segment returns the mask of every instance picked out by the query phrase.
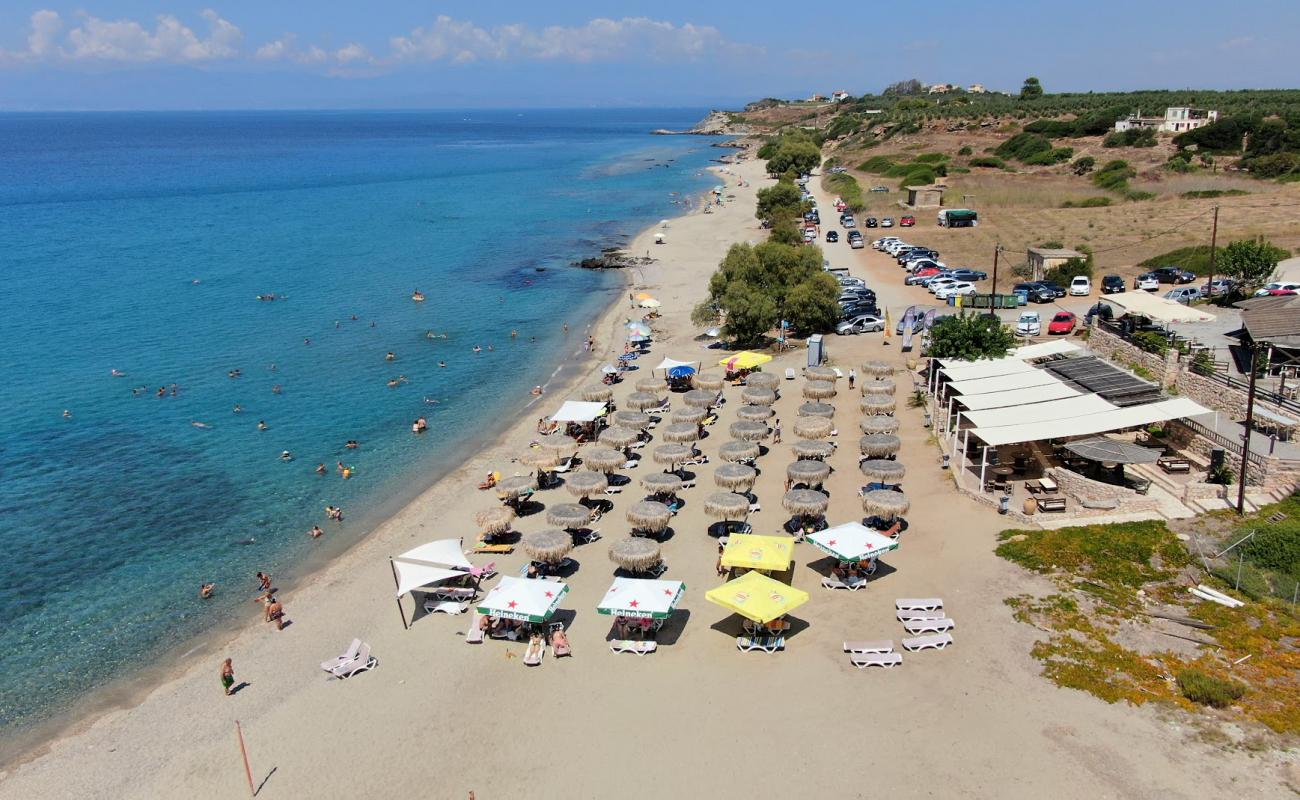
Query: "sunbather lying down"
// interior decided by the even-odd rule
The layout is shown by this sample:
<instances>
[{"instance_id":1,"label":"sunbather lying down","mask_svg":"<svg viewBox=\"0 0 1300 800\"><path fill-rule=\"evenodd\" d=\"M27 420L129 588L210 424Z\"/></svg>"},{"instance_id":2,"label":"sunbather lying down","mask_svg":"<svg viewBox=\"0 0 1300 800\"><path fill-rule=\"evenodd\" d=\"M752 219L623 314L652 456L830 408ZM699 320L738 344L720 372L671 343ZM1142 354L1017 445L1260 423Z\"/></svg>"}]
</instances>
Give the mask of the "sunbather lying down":
<instances>
[{"instance_id":1,"label":"sunbather lying down","mask_svg":"<svg viewBox=\"0 0 1300 800\"><path fill-rule=\"evenodd\" d=\"M540 659L545 645L541 634L535 633L530 639L525 655L525 662L535 661Z\"/></svg>"},{"instance_id":2,"label":"sunbather lying down","mask_svg":"<svg viewBox=\"0 0 1300 800\"><path fill-rule=\"evenodd\" d=\"M551 631L551 646L556 656L570 655L570 646L567 639L567 635L563 629L557 627Z\"/></svg>"}]
</instances>

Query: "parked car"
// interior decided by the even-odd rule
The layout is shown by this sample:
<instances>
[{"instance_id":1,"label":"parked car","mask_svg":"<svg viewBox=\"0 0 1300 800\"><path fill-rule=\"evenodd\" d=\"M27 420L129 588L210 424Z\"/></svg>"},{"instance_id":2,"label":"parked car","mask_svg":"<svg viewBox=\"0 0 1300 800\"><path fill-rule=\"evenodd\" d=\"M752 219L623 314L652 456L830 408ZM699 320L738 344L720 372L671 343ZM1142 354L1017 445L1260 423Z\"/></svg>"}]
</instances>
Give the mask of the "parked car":
<instances>
[{"instance_id":1,"label":"parked car","mask_svg":"<svg viewBox=\"0 0 1300 800\"><path fill-rule=\"evenodd\" d=\"M1171 290L1165 293L1164 297L1181 303L1190 305L1194 301L1201 299L1202 296L1199 287L1182 286Z\"/></svg>"},{"instance_id":2,"label":"parked car","mask_svg":"<svg viewBox=\"0 0 1300 800\"><path fill-rule=\"evenodd\" d=\"M915 224L915 218L911 215L904 215L899 220L899 227L913 227Z\"/></svg>"},{"instance_id":3,"label":"parked car","mask_svg":"<svg viewBox=\"0 0 1300 800\"><path fill-rule=\"evenodd\" d=\"M1279 294L1294 293L1300 289L1300 283L1285 281L1280 282L1271 282L1255 292L1255 296L1266 296L1274 294Z\"/></svg>"},{"instance_id":4,"label":"parked car","mask_svg":"<svg viewBox=\"0 0 1300 800\"><path fill-rule=\"evenodd\" d=\"M934 293L937 299L945 300L951 297L961 295L969 295L977 293L977 287L972 283L968 281L956 281L939 289Z\"/></svg>"},{"instance_id":5,"label":"parked car","mask_svg":"<svg viewBox=\"0 0 1300 800\"><path fill-rule=\"evenodd\" d=\"M1184 284L1193 282L1196 278L1195 274L1177 267L1169 266L1171 267L1162 267L1152 271L1160 283Z\"/></svg>"},{"instance_id":6,"label":"parked car","mask_svg":"<svg viewBox=\"0 0 1300 800\"><path fill-rule=\"evenodd\" d=\"M1060 311L1055 314L1048 326L1048 331L1049 335L1067 335L1073 332L1077 324L1077 317L1072 312L1064 311Z\"/></svg>"},{"instance_id":7,"label":"parked car","mask_svg":"<svg viewBox=\"0 0 1300 800\"><path fill-rule=\"evenodd\" d=\"M880 220L880 227L885 228L891 228L894 224L894 220L890 217L885 217Z\"/></svg>"},{"instance_id":8,"label":"parked car","mask_svg":"<svg viewBox=\"0 0 1300 800\"><path fill-rule=\"evenodd\" d=\"M927 258L936 259L940 256L939 252L930 248L920 247L914 247L900 251L896 259L899 264L904 264L906 261L919 258Z\"/></svg>"},{"instance_id":9,"label":"parked car","mask_svg":"<svg viewBox=\"0 0 1300 800\"><path fill-rule=\"evenodd\" d=\"M852 229L856 228L856 222L855 218L851 216L847 216L841 220L842 226L846 229Z\"/></svg>"},{"instance_id":10,"label":"parked car","mask_svg":"<svg viewBox=\"0 0 1300 800\"><path fill-rule=\"evenodd\" d=\"M899 321L895 327L895 333L899 335L903 333L904 327L901 315ZM955 315L950 314L945 314L941 315L937 315L932 323L937 324L941 321ZM919 308L916 313L918 319L930 310L927 308Z\"/></svg>"},{"instance_id":11,"label":"parked car","mask_svg":"<svg viewBox=\"0 0 1300 800\"><path fill-rule=\"evenodd\" d=\"M944 275L944 271L937 267L932 266L928 266L917 270L908 275L904 281L905 285L921 285L933 278Z\"/></svg>"},{"instance_id":12,"label":"parked car","mask_svg":"<svg viewBox=\"0 0 1300 800\"><path fill-rule=\"evenodd\" d=\"M882 237L872 242L872 248L883 251L888 245L900 240L898 237L888 236L886 237Z\"/></svg>"},{"instance_id":13,"label":"parked car","mask_svg":"<svg viewBox=\"0 0 1300 800\"><path fill-rule=\"evenodd\" d=\"M946 265L942 262L936 261L929 259L919 259L907 263L906 268L909 273L913 273L920 269L929 268L936 268L942 270L946 270Z\"/></svg>"},{"instance_id":14,"label":"parked car","mask_svg":"<svg viewBox=\"0 0 1300 800\"><path fill-rule=\"evenodd\" d=\"M1075 276L1071 281L1068 293L1072 296L1088 296L1091 292L1091 283L1089 278L1085 276Z\"/></svg>"},{"instance_id":15,"label":"parked car","mask_svg":"<svg viewBox=\"0 0 1300 800\"><path fill-rule=\"evenodd\" d=\"M927 288L932 294L945 287L958 283L956 279L947 277L933 278L927 285Z\"/></svg>"},{"instance_id":16,"label":"parked car","mask_svg":"<svg viewBox=\"0 0 1300 800\"><path fill-rule=\"evenodd\" d=\"M1203 296L1221 295L1231 293L1234 287L1235 283L1232 279L1224 278L1220 278L1208 282L1201 287L1201 291Z\"/></svg>"},{"instance_id":17,"label":"parked car","mask_svg":"<svg viewBox=\"0 0 1300 800\"><path fill-rule=\"evenodd\" d=\"M1152 291L1157 291L1159 288L1159 278L1153 273L1148 272L1138 275L1134 281L1134 288L1139 290Z\"/></svg>"},{"instance_id":18,"label":"parked car","mask_svg":"<svg viewBox=\"0 0 1300 800\"><path fill-rule=\"evenodd\" d=\"M848 240L851 248L854 249L863 249L865 246L863 239L861 237L853 238L852 237Z\"/></svg>"},{"instance_id":19,"label":"parked car","mask_svg":"<svg viewBox=\"0 0 1300 800\"><path fill-rule=\"evenodd\" d=\"M1066 296L1067 292L1065 288L1054 282L1049 280L1042 280L1037 282L1042 286L1052 291L1056 298L1061 298Z\"/></svg>"},{"instance_id":20,"label":"parked car","mask_svg":"<svg viewBox=\"0 0 1300 800\"><path fill-rule=\"evenodd\" d=\"M868 217L864 220L864 224L866 228L874 228L878 227L878 220L873 217Z\"/></svg>"},{"instance_id":21,"label":"parked car","mask_svg":"<svg viewBox=\"0 0 1300 800\"><path fill-rule=\"evenodd\" d=\"M826 232L825 241L828 243L837 243L839 240L839 236L837 231L831 230Z\"/></svg>"},{"instance_id":22,"label":"parked car","mask_svg":"<svg viewBox=\"0 0 1300 800\"><path fill-rule=\"evenodd\" d=\"M988 274L982 271L966 268L958 268L947 271L949 275L960 280L971 281L973 282L987 280Z\"/></svg>"},{"instance_id":23,"label":"parked car","mask_svg":"<svg viewBox=\"0 0 1300 800\"><path fill-rule=\"evenodd\" d=\"M884 320L878 316L871 314L864 314L840 323L836 326L836 334L841 335L849 335L868 332L878 332L884 329Z\"/></svg>"},{"instance_id":24,"label":"parked car","mask_svg":"<svg viewBox=\"0 0 1300 800\"><path fill-rule=\"evenodd\" d=\"M1025 282L1016 284L1013 288L1013 292L1018 292L1022 290L1026 293L1027 300L1042 303L1052 302L1056 299L1056 295L1052 290L1047 288L1036 282Z\"/></svg>"},{"instance_id":25,"label":"parked car","mask_svg":"<svg viewBox=\"0 0 1300 800\"><path fill-rule=\"evenodd\" d=\"M1124 293L1126 289L1124 279L1118 275L1107 275L1103 277L1101 284L1101 291L1103 294Z\"/></svg>"},{"instance_id":26,"label":"parked car","mask_svg":"<svg viewBox=\"0 0 1300 800\"><path fill-rule=\"evenodd\" d=\"M901 240L895 240L882 247L882 251L887 253L895 257L903 251L912 247L913 246Z\"/></svg>"},{"instance_id":27,"label":"parked car","mask_svg":"<svg viewBox=\"0 0 1300 800\"><path fill-rule=\"evenodd\" d=\"M1021 313L1017 321L1015 329L1016 334L1022 336L1036 336L1041 334L1041 317L1038 311L1026 311Z\"/></svg>"},{"instance_id":28,"label":"parked car","mask_svg":"<svg viewBox=\"0 0 1300 800\"><path fill-rule=\"evenodd\" d=\"M842 306L839 317L840 321L849 320L862 315L869 315L880 316L879 310L875 303L863 301Z\"/></svg>"},{"instance_id":29,"label":"parked car","mask_svg":"<svg viewBox=\"0 0 1300 800\"><path fill-rule=\"evenodd\" d=\"M871 187L870 192L875 193L887 193L889 190L887 186L879 185Z\"/></svg>"},{"instance_id":30,"label":"parked car","mask_svg":"<svg viewBox=\"0 0 1300 800\"><path fill-rule=\"evenodd\" d=\"M845 276L837 279L841 286L859 286L866 287L865 281L862 278Z\"/></svg>"}]
</instances>

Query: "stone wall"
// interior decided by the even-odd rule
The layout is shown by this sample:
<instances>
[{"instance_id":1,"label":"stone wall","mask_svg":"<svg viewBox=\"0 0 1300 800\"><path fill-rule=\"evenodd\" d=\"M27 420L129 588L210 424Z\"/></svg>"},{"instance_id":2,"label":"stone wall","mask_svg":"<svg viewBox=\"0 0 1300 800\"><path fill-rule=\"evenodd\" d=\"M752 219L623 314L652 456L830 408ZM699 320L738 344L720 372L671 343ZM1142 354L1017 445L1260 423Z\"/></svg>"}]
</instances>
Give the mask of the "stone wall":
<instances>
[{"instance_id":1,"label":"stone wall","mask_svg":"<svg viewBox=\"0 0 1300 800\"><path fill-rule=\"evenodd\" d=\"M1059 467L1052 467L1047 471L1063 493L1075 501L1069 511L1083 515L1101 516L1108 514L1154 511L1159 508L1159 502L1154 498L1139 494L1129 488L1095 481L1071 470ZM1107 503L1114 500L1115 506L1111 508L1090 509L1082 507L1083 502L1096 502Z\"/></svg>"},{"instance_id":2,"label":"stone wall","mask_svg":"<svg viewBox=\"0 0 1300 800\"><path fill-rule=\"evenodd\" d=\"M1163 387L1173 385L1178 371L1178 353L1172 349L1163 356L1146 351L1110 332L1099 325L1093 324L1088 339L1088 348L1098 354L1130 369L1135 365L1150 373L1150 379Z\"/></svg>"}]
</instances>

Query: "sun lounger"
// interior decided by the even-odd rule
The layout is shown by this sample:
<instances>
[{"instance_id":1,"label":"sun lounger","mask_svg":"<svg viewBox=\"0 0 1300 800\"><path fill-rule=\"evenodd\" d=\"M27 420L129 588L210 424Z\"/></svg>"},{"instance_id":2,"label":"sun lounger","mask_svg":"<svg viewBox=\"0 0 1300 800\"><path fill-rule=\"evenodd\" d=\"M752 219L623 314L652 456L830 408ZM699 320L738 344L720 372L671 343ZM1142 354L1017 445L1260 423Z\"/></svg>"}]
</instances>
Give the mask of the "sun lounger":
<instances>
[{"instance_id":1,"label":"sun lounger","mask_svg":"<svg viewBox=\"0 0 1300 800\"><path fill-rule=\"evenodd\" d=\"M1067 502L1065 498L1044 498L1040 497L1036 499L1038 511L1045 513L1052 512L1065 512L1067 508Z\"/></svg>"},{"instance_id":2,"label":"sun lounger","mask_svg":"<svg viewBox=\"0 0 1300 800\"><path fill-rule=\"evenodd\" d=\"M624 488L620 486L608 486L605 491L605 495L614 495L621 494Z\"/></svg>"},{"instance_id":3,"label":"sun lounger","mask_svg":"<svg viewBox=\"0 0 1300 800\"><path fill-rule=\"evenodd\" d=\"M351 659L336 664L331 667L325 666L330 662L326 662L321 665L335 677L341 679L372 668L377 664L377 660L371 655L370 644L361 644L356 653Z\"/></svg>"},{"instance_id":4,"label":"sun lounger","mask_svg":"<svg viewBox=\"0 0 1300 800\"><path fill-rule=\"evenodd\" d=\"M633 653L639 656L643 656L648 653L654 652L657 648L657 643L653 641L619 640L614 640L609 643L611 651L617 653Z\"/></svg>"},{"instance_id":5,"label":"sun lounger","mask_svg":"<svg viewBox=\"0 0 1300 800\"><path fill-rule=\"evenodd\" d=\"M930 611L943 608L943 600L940 598L925 598L921 599L896 599L896 609L901 611L905 610Z\"/></svg>"},{"instance_id":6,"label":"sun lounger","mask_svg":"<svg viewBox=\"0 0 1300 800\"><path fill-rule=\"evenodd\" d=\"M508 554L512 553L514 549L513 545L507 544L491 544L479 541L472 552L482 554Z\"/></svg>"},{"instance_id":7,"label":"sun lounger","mask_svg":"<svg viewBox=\"0 0 1300 800\"><path fill-rule=\"evenodd\" d=\"M687 489L696 487L696 479L689 479L687 480L683 480L681 485L682 489Z\"/></svg>"},{"instance_id":8,"label":"sun lounger","mask_svg":"<svg viewBox=\"0 0 1300 800\"><path fill-rule=\"evenodd\" d=\"M792 368L787 368L785 371L785 380L794 380L796 376L795 370Z\"/></svg>"},{"instance_id":9,"label":"sun lounger","mask_svg":"<svg viewBox=\"0 0 1300 800\"><path fill-rule=\"evenodd\" d=\"M433 599L442 600L472 600L475 594L474 589L466 587L439 587L431 590L429 594Z\"/></svg>"},{"instance_id":10,"label":"sun lounger","mask_svg":"<svg viewBox=\"0 0 1300 800\"><path fill-rule=\"evenodd\" d=\"M904 622L904 627L907 632L912 634L935 633L939 633L952 630L955 626L955 622L952 619L946 618L934 620L909 620Z\"/></svg>"},{"instance_id":11,"label":"sun lounger","mask_svg":"<svg viewBox=\"0 0 1300 800\"><path fill-rule=\"evenodd\" d=\"M895 652L868 654L861 655L851 654L850 659L852 665L860 669L873 666L885 668L891 668L901 665L903 661L902 654Z\"/></svg>"},{"instance_id":12,"label":"sun lounger","mask_svg":"<svg viewBox=\"0 0 1300 800\"><path fill-rule=\"evenodd\" d=\"M450 600L437 601L431 598L425 601L424 606L427 613L446 613L450 615L457 615L463 613L467 610L467 606L463 603Z\"/></svg>"},{"instance_id":13,"label":"sun lounger","mask_svg":"<svg viewBox=\"0 0 1300 800\"><path fill-rule=\"evenodd\" d=\"M536 641L530 640L527 646L523 659L523 663L528 666L537 666L541 664L545 654L546 648L545 641L539 638Z\"/></svg>"},{"instance_id":14,"label":"sun lounger","mask_svg":"<svg viewBox=\"0 0 1300 800\"><path fill-rule=\"evenodd\" d=\"M584 544L589 544L599 540L603 537L598 529L591 529L579 534L580 541Z\"/></svg>"},{"instance_id":15,"label":"sun lounger","mask_svg":"<svg viewBox=\"0 0 1300 800\"><path fill-rule=\"evenodd\" d=\"M760 637L748 636L737 636L737 648L744 652L759 650L773 654L784 648L784 636L764 636Z\"/></svg>"},{"instance_id":16,"label":"sun lounger","mask_svg":"<svg viewBox=\"0 0 1300 800\"><path fill-rule=\"evenodd\" d=\"M472 613L470 623L465 635L465 643L480 644L484 642L484 631L480 628L482 616L477 610Z\"/></svg>"},{"instance_id":17,"label":"sun lounger","mask_svg":"<svg viewBox=\"0 0 1300 800\"><path fill-rule=\"evenodd\" d=\"M844 652L857 655L876 654L880 654L893 652L893 645L891 640L874 640L870 641L844 641L843 646Z\"/></svg>"},{"instance_id":18,"label":"sun lounger","mask_svg":"<svg viewBox=\"0 0 1300 800\"><path fill-rule=\"evenodd\" d=\"M925 649L942 649L953 643L953 639L950 633L938 633L940 634L929 635L903 639L901 643L904 648L909 651L917 651Z\"/></svg>"},{"instance_id":19,"label":"sun lounger","mask_svg":"<svg viewBox=\"0 0 1300 800\"><path fill-rule=\"evenodd\" d=\"M856 591L866 585L867 579L859 579L847 582L833 576L827 576L822 578L821 585L825 588L834 590L837 589L843 589L851 591Z\"/></svg>"},{"instance_id":20,"label":"sun lounger","mask_svg":"<svg viewBox=\"0 0 1300 800\"><path fill-rule=\"evenodd\" d=\"M900 622L933 620L946 618L946 613L942 610L934 611L897 611L896 617Z\"/></svg>"},{"instance_id":21,"label":"sun lounger","mask_svg":"<svg viewBox=\"0 0 1300 800\"><path fill-rule=\"evenodd\" d=\"M565 656L571 656L571 646L568 641L564 629L563 623L559 622L549 624L548 629L550 632L553 655L557 658Z\"/></svg>"},{"instance_id":22,"label":"sun lounger","mask_svg":"<svg viewBox=\"0 0 1300 800\"><path fill-rule=\"evenodd\" d=\"M327 671L331 672L340 665L352 662L357 656L362 646L361 639L354 639L348 649L342 654L332 659L321 663L321 668Z\"/></svg>"},{"instance_id":23,"label":"sun lounger","mask_svg":"<svg viewBox=\"0 0 1300 800\"><path fill-rule=\"evenodd\" d=\"M567 472L572 468L574 460L572 456L563 463L549 470L554 473L563 473Z\"/></svg>"}]
</instances>

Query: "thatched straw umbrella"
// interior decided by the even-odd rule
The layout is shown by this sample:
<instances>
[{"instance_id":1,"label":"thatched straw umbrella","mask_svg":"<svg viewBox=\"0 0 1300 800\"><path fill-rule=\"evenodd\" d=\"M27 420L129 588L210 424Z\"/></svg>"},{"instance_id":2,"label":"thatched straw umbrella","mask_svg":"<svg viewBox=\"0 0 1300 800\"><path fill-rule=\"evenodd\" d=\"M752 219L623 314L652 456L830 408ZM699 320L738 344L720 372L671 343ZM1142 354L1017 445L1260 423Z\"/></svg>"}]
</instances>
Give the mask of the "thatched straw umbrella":
<instances>
[{"instance_id":1,"label":"thatched straw umbrella","mask_svg":"<svg viewBox=\"0 0 1300 800\"><path fill-rule=\"evenodd\" d=\"M537 488L537 479L535 475L509 476L503 479L494 487L499 497L503 499L513 499Z\"/></svg>"},{"instance_id":2,"label":"thatched straw umbrella","mask_svg":"<svg viewBox=\"0 0 1300 800\"><path fill-rule=\"evenodd\" d=\"M611 400L613 396L613 391L611 387L603 385L594 385L582 388L581 395L584 401L593 402L607 402Z\"/></svg>"},{"instance_id":3,"label":"thatched straw umbrella","mask_svg":"<svg viewBox=\"0 0 1300 800\"><path fill-rule=\"evenodd\" d=\"M643 488L655 494L666 495L676 494L682 487L682 481L680 477L672 473L662 472L652 472L642 476L640 482Z\"/></svg>"},{"instance_id":4,"label":"thatched straw umbrella","mask_svg":"<svg viewBox=\"0 0 1300 800\"><path fill-rule=\"evenodd\" d=\"M621 411L614 412L612 416L613 425L627 428L635 431L643 429L650 425L651 419L649 415L639 411Z\"/></svg>"},{"instance_id":5,"label":"thatched straw umbrella","mask_svg":"<svg viewBox=\"0 0 1300 800\"><path fill-rule=\"evenodd\" d=\"M791 448L794 455L800 459L814 459L818 460L827 458L835 452L834 444L825 441L805 440L801 439L795 442Z\"/></svg>"},{"instance_id":6,"label":"thatched straw umbrella","mask_svg":"<svg viewBox=\"0 0 1300 800\"><path fill-rule=\"evenodd\" d=\"M897 418L891 416L878 415L865 417L859 421L860 428L864 434L883 433L893 433L899 430L900 424Z\"/></svg>"},{"instance_id":7,"label":"thatched straw umbrella","mask_svg":"<svg viewBox=\"0 0 1300 800\"><path fill-rule=\"evenodd\" d=\"M791 463L787 468L787 477L795 484L801 483L810 486L820 486L830 475L830 466L823 462L814 460L800 460Z\"/></svg>"},{"instance_id":8,"label":"thatched straw umbrella","mask_svg":"<svg viewBox=\"0 0 1300 800\"><path fill-rule=\"evenodd\" d=\"M764 422L740 420L731 424L728 430L733 438L748 441L758 441L767 437L771 431L768 425Z\"/></svg>"},{"instance_id":9,"label":"thatched straw umbrella","mask_svg":"<svg viewBox=\"0 0 1300 800\"><path fill-rule=\"evenodd\" d=\"M528 534L523 537L523 548L533 560L546 563L555 563L561 561L574 547L572 536L564 531L558 530L545 530Z\"/></svg>"},{"instance_id":10,"label":"thatched straw umbrella","mask_svg":"<svg viewBox=\"0 0 1300 800\"><path fill-rule=\"evenodd\" d=\"M718 451L721 459L731 462L738 462L751 460L758 457L761 451L759 445L755 442L732 440L723 444Z\"/></svg>"},{"instance_id":11,"label":"thatched straw umbrella","mask_svg":"<svg viewBox=\"0 0 1300 800\"><path fill-rule=\"evenodd\" d=\"M702 408L685 408L672 412L671 419L673 423L691 423L697 425L705 419L710 413L708 409Z\"/></svg>"},{"instance_id":12,"label":"thatched straw umbrella","mask_svg":"<svg viewBox=\"0 0 1300 800\"><path fill-rule=\"evenodd\" d=\"M668 388L664 380L659 378L649 377L638 379L635 383L635 387L638 392L644 392L654 394L665 392Z\"/></svg>"},{"instance_id":13,"label":"thatched straw umbrella","mask_svg":"<svg viewBox=\"0 0 1300 800\"><path fill-rule=\"evenodd\" d=\"M829 502L828 496L822 492L810 489L796 489L786 493L782 500L783 506L792 513L804 516L813 516L823 514L827 509Z\"/></svg>"},{"instance_id":14,"label":"thatched straw umbrella","mask_svg":"<svg viewBox=\"0 0 1300 800\"><path fill-rule=\"evenodd\" d=\"M770 406L743 405L736 408L736 415L739 420L750 421L764 421L774 416L775 412Z\"/></svg>"},{"instance_id":15,"label":"thatched straw umbrella","mask_svg":"<svg viewBox=\"0 0 1300 800\"><path fill-rule=\"evenodd\" d=\"M780 378L777 374L759 372L749 374L745 379L745 384L747 388L769 389L775 391L780 384Z\"/></svg>"},{"instance_id":16,"label":"thatched straw umbrella","mask_svg":"<svg viewBox=\"0 0 1300 800\"><path fill-rule=\"evenodd\" d=\"M807 367L804 372L805 379L812 381L828 381L833 382L839 378L839 374L832 368L821 366Z\"/></svg>"},{"instance_id":17,"label":"thatched straw umbrella","mask_svg":"<svg viewBox=\"0 0 1300 800\"><path fill-rule=\"evenodd\" d=\"M896 402L894 397L890 396L864 396L860 402L860 409L865 414L892 414L896 408Z\"/></svg>"},{"instance_id":18,"label":"thatched straw umbrella","mask_svg":"<svg viewBox=\"0 0 1300 800\"><path fill-rule=\"evenodd\" d=\"M828 381L810 381L803 386L802 393L805 398L816 400L830 398L836 395L835 383Z\"/></svg>"},{"instance_id":19,"label":"thatched straw umbrella","mask_svg":"<svg viewBox=\"0 0 1300 800\"><path fill-rule=\"evenodd\" d=\"M539 470L550 470L559 464L562 459L555 453L539 447L527 450L519 456L518 462L526 466Z\"/></svg>"},{"instance_id":20,"label":"thatched straw umbrella","mask_svg":"<svg viewBox=\"0 0 1300 800\"><path fill-rule=\"evenodd\" d=\"M583 466L588 470L604 473L614 472L626 463L627 459L621 451L608 447L596 446L583 451Z\"/></svg>"},{"instance_id":21,"label":"thatched straw umbrella","mask_svg":"<svg viewBox=\"0 0 1300 800\"><path fill-rule=\"evenodd\" d=\"M630 393L624 402L627 407L634 410L642 410L657 407L662 404L662 400L654 394L642 391Z\"/></svg>"},{"instance_id":22,"label":"thatched straw umbrella","mask_svg":"<svg viewBox=\"0 0 1300 800\"><path fill-rule=\"evenodd\" d=\"M886 457L897 454L901 446L901 440L895 434L869 434L861 437L859 441L859 447L862 455L873 458Z\"/></svg>"},{"instance_id":23,"label":"thatched straw umbrella","mask_svg":"<svg viewBox=\"0 0 1300 800\"><path fill-rule=\"evenodd\" d=\"M757 476L757 471L752 467L746 465L734 463L730 463L719 466L714 473L715 484L722 488L728 489L733 491L742 489L747 491L752 488Z\"/></svg>"},{"instance_id":24,"label":"thatched straw umbrella","mask_svg":"<svg viewBox=\"0 0 1300 800\"><path fill-rule=\"evenodd\" d=\"M706 513L713 517L727 521L742 520L749 514L750 500L743 495L732 492L714 492L705 498L703 506Z\"/></svg>"},{"instance_id":25,"label":"thatched straw umbrella","mask_svg":"<svg viewBox=\"0 0 1300 800\"><path fill-rule=\"evenodd\" d=\"M678 444L667 444L656 447L652 454L653 460L659 464L674 467L692 457L693 453L692 449L684 445Z\"/></svg>"},{"instance_id":26,"label":"thatched straw umbrella","mask_svg":"<svg viewBox=\"0 0 1300 800\"><path fill-rule=\"evenodd\" d=\"M656 533L666 529L673 513L662 503L651 501L640 501L629 508L626 513L626 519L631 525L634 531L641 531Z\"/></svg>"},{"instance_id":27,"label":"thatched straw umbrella","mask_svg":"<svg viewBox=\"0 0 1300 800\"><path fill-rule=\"evenodd\" d=\"M584 528L591 523L591 510L583 505L575 503L564 503L554 505L547 508L546 515L547 522L552 525L571 530Z\"/></svg>"},{"instance_id":28,"label":"thatched straw umbrella","mask_svg":"<svg viewBox=\"0 0 1300 800\"><path fill-rule=\"evenodd\" d=\"M565 487L573 495L579 497L589 497L593 495L604 494L609 484L607 476L603 472L591 471L583 471L570 474L565 479Z\"/></svg>"},{"instance_id":29,"label":"thatched straw umbrella","mask_svg":"<svg viewBox=\"0 0 1300 800\"><path fill-rule=\"evenodd\" d=\"M818 440L828 438L834 429L832 421L823 417L797 417L793 428L795 435L801 438Z\"/></svg>"},{"instance_id":30,"label":"thatched straw umbrella","mask_svg":"<svg viewBox=\"0 0 1300 800\"><path fill-rule=\"evenodd\" d=\"M890 375L894 372L894 365L888 362L879 360L868 360L862 364L861 371L864 375L878 377L886 377Z\"/></svg>"},{"instance_id":31,"label":"thatched straw umbrella","mask_svg":"<svg viewBox=\"0 0 1300 800\"><path fill-rule=\"evenodd\" d=\"M628 447L641 440L640 432L632 429L618 426L605 429L599 436L598 440L601 444L611 447L620 449Z\"/></svg>"},{"instance_id":32,"label":"thatched straw umbrella","mask_svg":"<svg viewBox=\"0 0 1300 800\"><path fill-rule=\"evenodd\" d=\"M507 531L516 515L514 509L506 506L497 506L478 512L475 516L475 522L484 533L497 534Z\"/></svg>"},{"instance_id":33,"label":"thatched straw umbrella","mask_svg":"<svg viewBox=\"0 0 1300 800\"><path fill-rule=\"evenodd\" d=\"M660 547L659 543L651 539L636 537L628 537L611 544L608 553L609 560L631 573L643 573L661 562Z\"/></svg>"},{"instance_id":34,"label":"thatched straw umbrella","mask_svg":"<svg viewBox=\"0 0 1300 800\"><path fill-rule=\"evenodd\" d=\"M895 394L896 390L896 384L892 379L886 378L882 378L877 380L869 380L863 381L860 385L860 391L862 396L891 396Z\"/></svg>"},{"instance_id":35,"label":"thatched straw umbrella","mask_svg":"<svg viewBox=\"0 0 1300 800\"><path fill-rule=\"evenodd\" d=\"M808 402L799 406L797 413L798 416L815 416L828 418L832 418L835 412L834 406L830 404L822 402Z\"/></svg>"},{"instance_id":36,"label":"thatched straw umbrella","mask_svg":"<svg viewBox=\"0 0 1300 800\"><path fill-rule=\"evenodd\" d=\"M540 449L554 455L560 462L575 455L579 445L573 438L562 435L549 435L540 440Z\"/></svg>"},{"instance_id":37,"label":"thatched straw umbrella","mask_svg":"<svg viewBox=\"0 0 1300 800\"><path fill-rule=\"evenodd\" d=\"M895 519L908 511L910 507L909 501L903 493L887 489L878 489L867 492L862 499L862 505L864 512L889 520Z\"/></svg>"},{"instance_id":38,"label":"thatched straw umbrella","mask_svg":"<svg viewBox=\"0 0 1300 800\"><path fill-rule=\"evenodd\" d=\"M717 392L700 389L693 389L685 393L682 397L685 404L690 407L697 408L710 408L717 402Z\"/></svg>"},{"instance_id":39,"label":"thatched straw umbrella","mask_svg":"<svg viewBox=\"0 0 1300 800\"><path fill-rule=\"evenodd\" d=\"M769 406L776 402L776 392L771 389L748 386L742 392L742 401L747 404Z\"/></svg>"},{"instance_id":40,"label":"thatched straw umbrella","mask_svg":"<svg viewBox=\"0 0 1300 800\"><path fill-rule=\"evenodd\" d=\"M692 377L692 383L695 388L708 391L715 392L722 390L724 385L724 380L721 376L714 372L700 372Z\"/></svg>"},{"instance_id":41,"label":"thatched straw umbrella","mask_svg":"<svg viewBox=\"0 0 1300 800\"><path fill-rule=\"evenodd\" d=\"M884 459L868 459L860 463L860 468L865 477L874 478L882 481L887 480L899 480L904 477L906 470L904 465L899 461Z\"/></svg>"},{"instance_id":42,"label":"thatched straw umbrella","mask_svg":"<svg viewBox=\"0 0 1300 800\"><path fill-rule=\"evenodd\" d=\"M699 423L680 422L671 424L661 429L661 435L664 442L683 443L697 441L700 437Z\"/></svg>"}]
</instances>

